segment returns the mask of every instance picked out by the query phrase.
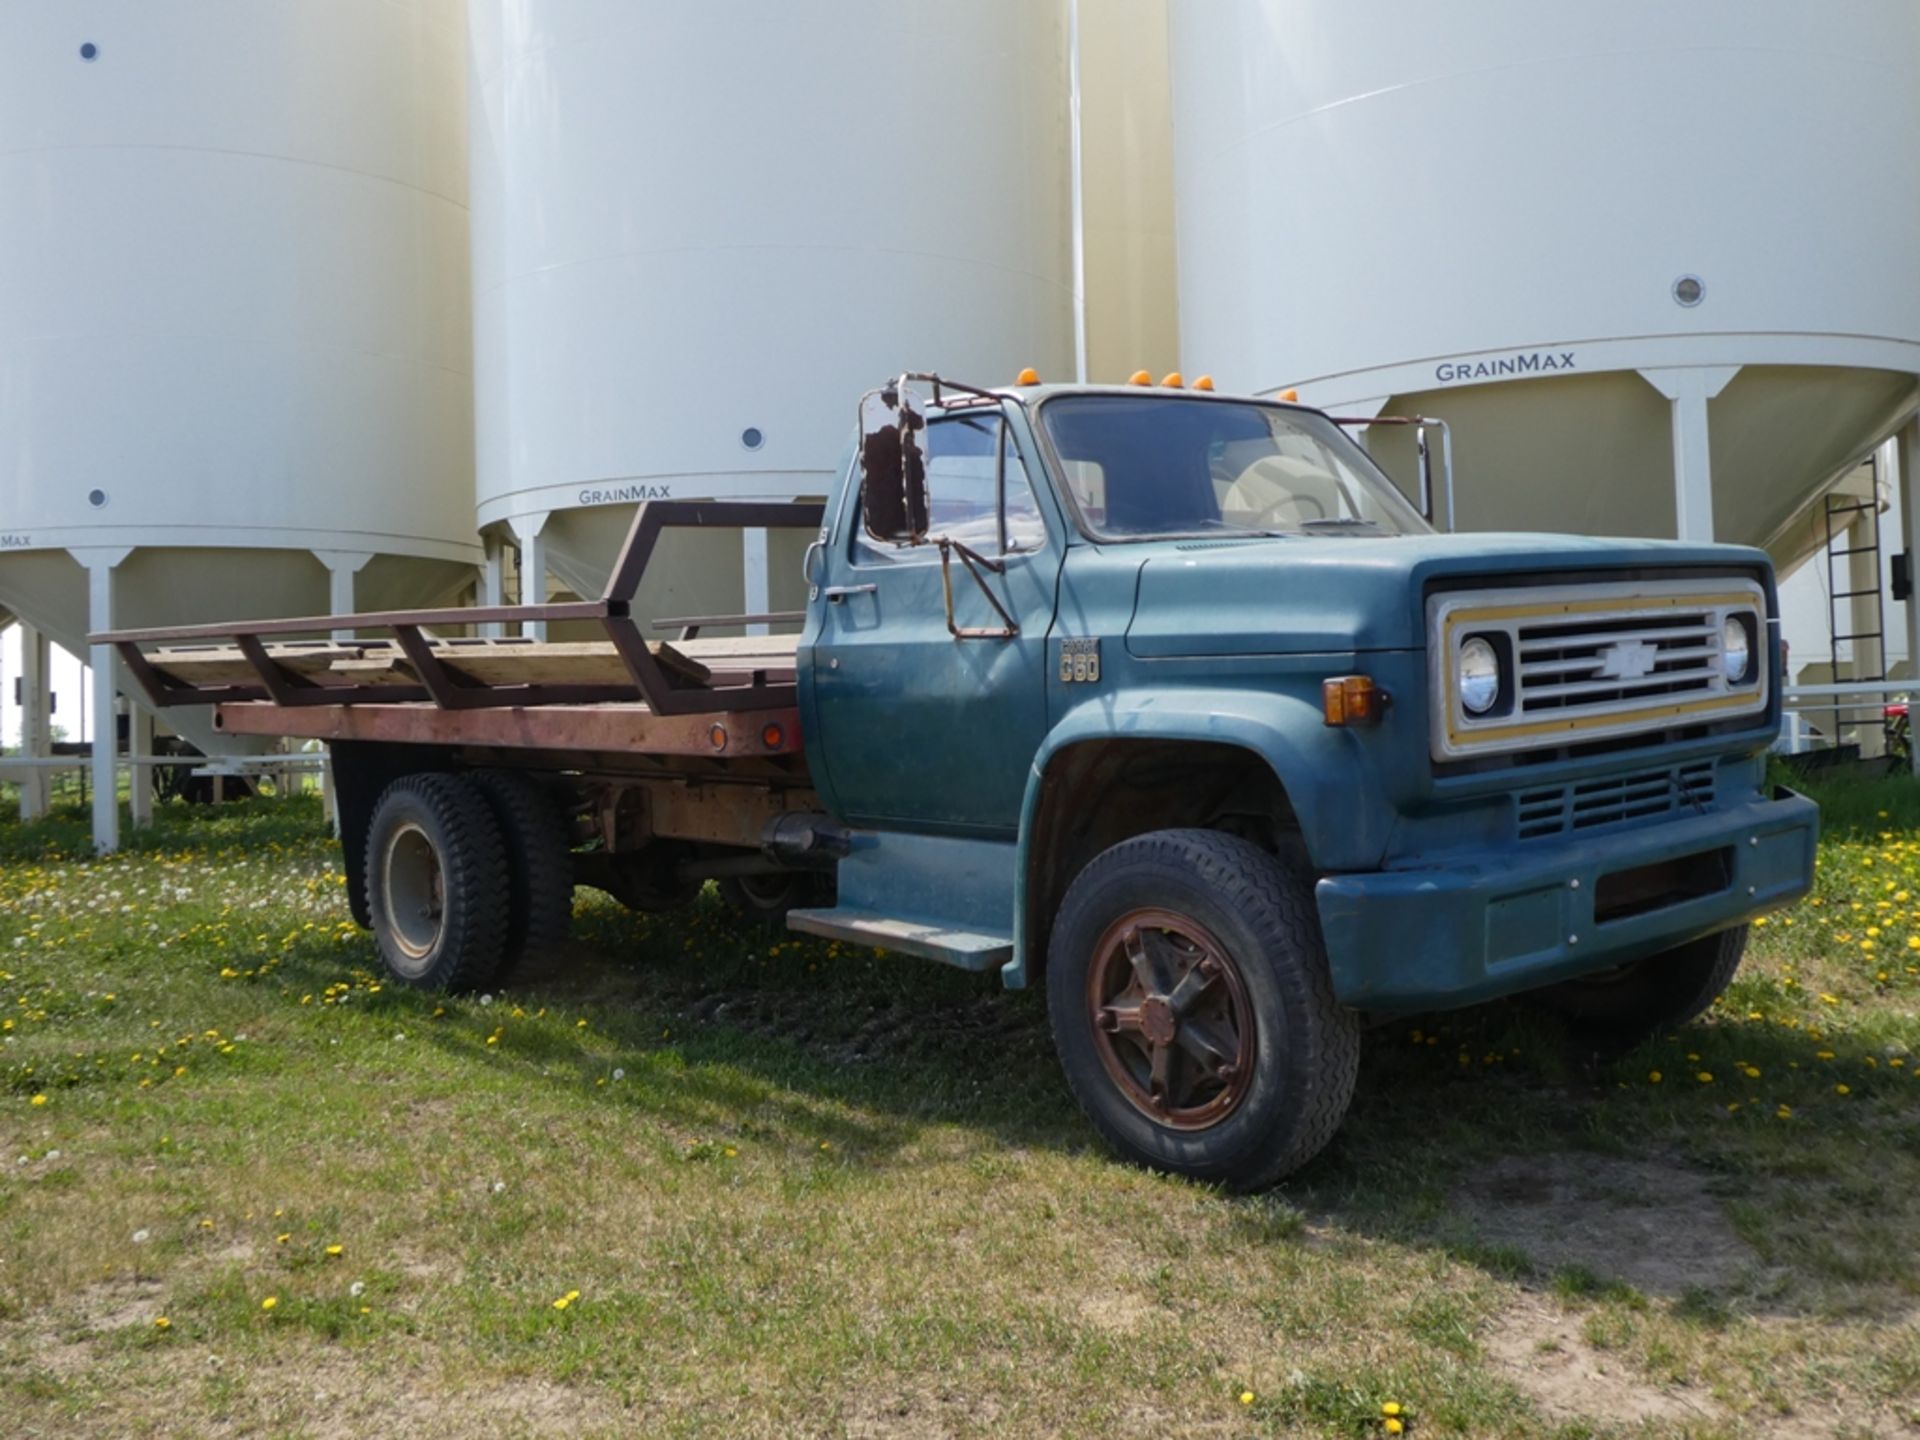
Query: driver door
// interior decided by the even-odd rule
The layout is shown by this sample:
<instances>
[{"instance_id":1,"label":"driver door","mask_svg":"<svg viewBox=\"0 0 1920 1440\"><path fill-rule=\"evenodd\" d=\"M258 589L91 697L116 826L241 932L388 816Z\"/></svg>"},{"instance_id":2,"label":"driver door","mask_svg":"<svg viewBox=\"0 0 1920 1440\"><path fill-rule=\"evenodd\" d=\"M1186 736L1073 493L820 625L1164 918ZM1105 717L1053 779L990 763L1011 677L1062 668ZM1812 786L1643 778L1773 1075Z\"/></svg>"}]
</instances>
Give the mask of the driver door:
<instances>
[{"instance_id":1,"label":"driver door","mask_svg":"<svg viewBox=\"0 0 1920 1440\"><path fill-rule=\"evenodd\" d=\"M950 633L939 546L896 544L869 535L857 499L836 540L832 579L812 603L823 608L812 658L821 753L840 812L851 822L882 822L949 833L1015 833L1027 775L1046 728L1045 652L1065 538L1044 519L1014 428L997 408L934 417L925 431L929 534L949 537L1004 565L1004 573L977 572L1018 630L1011 638L957 638ZM949 566L954 621L960 628L1001 628L1001 618L956 553ZM1006 452L1006 544L1002 548L995 476L1003 436Z\"/></svg>"}]
</instances>

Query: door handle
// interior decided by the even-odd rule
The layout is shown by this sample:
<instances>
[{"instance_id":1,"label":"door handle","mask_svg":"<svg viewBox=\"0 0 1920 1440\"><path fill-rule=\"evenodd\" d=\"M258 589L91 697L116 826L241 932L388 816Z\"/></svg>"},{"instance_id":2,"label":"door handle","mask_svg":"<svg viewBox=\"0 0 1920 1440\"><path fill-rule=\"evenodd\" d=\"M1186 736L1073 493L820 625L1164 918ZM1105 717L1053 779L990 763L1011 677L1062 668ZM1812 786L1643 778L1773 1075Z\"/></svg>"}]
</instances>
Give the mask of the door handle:
<instances>
[{"instance_id":1,"label":"door handle","mask_svg":"<svg viewBox=\"0 0 1920 1440\"><path fill-rule=\"evenodd\" d=\"M829 603L842 603L849 597L855 595L877 593L878 586L874 582L860 585L827 587L823 593Z\"/></svg>"}]
</instances>

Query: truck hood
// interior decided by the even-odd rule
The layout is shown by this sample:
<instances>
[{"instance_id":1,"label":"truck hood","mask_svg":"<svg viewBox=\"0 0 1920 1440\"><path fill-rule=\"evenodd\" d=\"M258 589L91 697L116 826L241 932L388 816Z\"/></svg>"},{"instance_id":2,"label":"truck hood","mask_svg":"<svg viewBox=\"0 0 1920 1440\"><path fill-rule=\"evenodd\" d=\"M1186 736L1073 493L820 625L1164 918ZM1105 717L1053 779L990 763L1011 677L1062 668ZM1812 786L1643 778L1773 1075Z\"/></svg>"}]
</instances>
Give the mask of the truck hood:
<instances>
[{"instance_id":1,"label":"truck hood","mask_svg":"<svg viewBox=\"0 0 1920 1440\"><path fill-rule=\"evenodd\" d=\"M1424 597L1431 582L1458 577L1538 576L1542 583L1579 583L1664 575L1681 568L1760 574L1771 592L1770 567L1765 552L1747 547L1667 541L1511 533L1476 533L1387 537L1310 537L1240 540L1197 540L1156 544L1139 559L1134 606L1126 637L1128 652L1143 657L1328 653L1418 649L1425 645ZM1113 559L1136 548L1113 546L1106 553Z\"/></svg>"}]
</instances>

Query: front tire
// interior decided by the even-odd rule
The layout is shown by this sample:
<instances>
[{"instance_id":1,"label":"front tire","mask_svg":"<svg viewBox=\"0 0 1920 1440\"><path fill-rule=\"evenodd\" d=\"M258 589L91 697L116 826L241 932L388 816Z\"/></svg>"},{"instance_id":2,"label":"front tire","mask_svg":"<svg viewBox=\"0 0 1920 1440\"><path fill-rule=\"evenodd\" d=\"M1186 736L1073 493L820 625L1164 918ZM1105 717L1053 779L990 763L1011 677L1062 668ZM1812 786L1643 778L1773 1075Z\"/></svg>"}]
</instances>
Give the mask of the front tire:
<instances>
[{"instance_id":1,"label":"front tire","mask_svg":"<svg viewBox=\"0 0 1920 1440\"><path fill-rule=\"evenodd\" d=\"M460 777L438 773L406 775L392 782L383 793L370 822L366 858L367 906L382 959L395 981L418 988L453 991L473 989L494 979L504 958L510 915L508 867L499 828L478 788Z\"/></svg>"},{"instance_id":2,"label":"front tire","mask_svg":"<svg viewBox=\"0 0 1920 1440\"><path fill-rule=\"evenodd\" d=\"M1124 1156L1150 1168L1256 1189L1302 1167L1329 1142L1344 1118L1357 1077L1360 1022L1334 998L1308 874L1237 837L1208 830L1165 830L1132 839L1103 852L1075 879L1056 916L1047 963L1048 1005L1054 1040L1070 1087L1097 1130Z\"/></svg>"},{"instance_id":3,"label":"front tire","mask_svg":"<svg viewBox=\"0 0 1920 1440\"><path fill-rule=\"evenodd\" d=\"M1743 958L1749 927L1741 925L1694 940L1613 971L1568 981L1542 990L1534 997L1538 1004L1563 1016L1584 1039L1607 1048L1628 1048L1652 1035L1687 1024L1705 1012L1731 982Z\"/></svg>"}]
</instances>

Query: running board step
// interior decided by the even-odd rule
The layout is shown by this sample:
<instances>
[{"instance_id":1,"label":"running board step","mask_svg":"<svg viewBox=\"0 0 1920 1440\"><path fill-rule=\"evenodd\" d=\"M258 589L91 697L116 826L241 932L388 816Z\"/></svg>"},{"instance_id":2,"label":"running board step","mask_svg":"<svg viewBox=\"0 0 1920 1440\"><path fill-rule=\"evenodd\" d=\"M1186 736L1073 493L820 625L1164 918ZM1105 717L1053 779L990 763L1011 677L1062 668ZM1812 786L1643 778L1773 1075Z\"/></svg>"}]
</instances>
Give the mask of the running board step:
<instances>
[{"instance_id":1,"label":"running board step","mask_svg":"<svg viewBox=\"0 0 1920 1440\"><path fill-rule=\"evenodd\" d=\"M791 911L787 916L788 928L809 934L943 962L972 972L995 971L1012 960L1013 945L1010 937L959 930L870 911L842 908Z\"/></svg>"}]
</instances>

